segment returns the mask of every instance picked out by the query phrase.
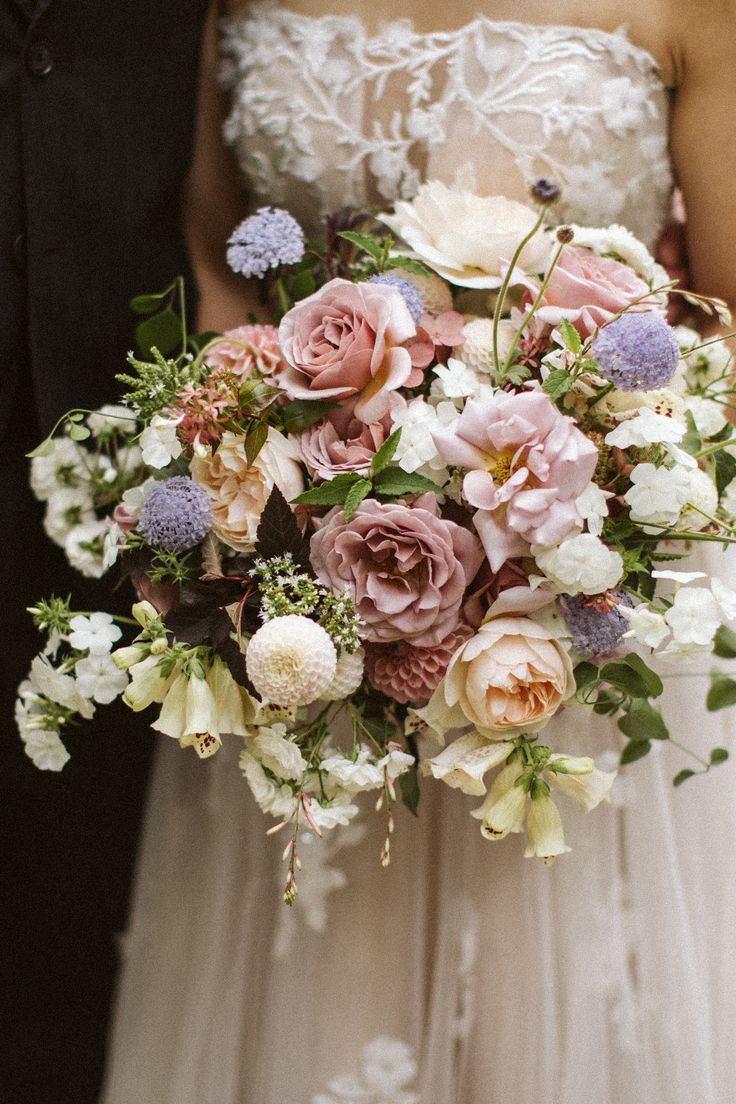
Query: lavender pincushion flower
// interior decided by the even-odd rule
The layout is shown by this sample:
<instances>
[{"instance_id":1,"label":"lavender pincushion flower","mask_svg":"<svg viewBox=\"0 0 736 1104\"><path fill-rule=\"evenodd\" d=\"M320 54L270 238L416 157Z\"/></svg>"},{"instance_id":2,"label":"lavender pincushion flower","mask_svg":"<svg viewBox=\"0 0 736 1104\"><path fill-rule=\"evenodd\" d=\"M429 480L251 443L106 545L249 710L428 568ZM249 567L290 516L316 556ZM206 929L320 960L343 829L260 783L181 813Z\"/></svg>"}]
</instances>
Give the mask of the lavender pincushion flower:
<instances>
[{"instance_id":1,"label":"lavender pincushion flower","mask_svg":"<svg viewBox=\"0 0 736 1104\"><path fill-rule=\"evenodd\" d=\"M412 283L396 275L384 274L368 278L368 283L386 285L396 287L402 295L413 321L417 324L424 312L424 304L422 295Z\"/></svg>"},{"instance_id":2,"label":"lavender pincushion flower","mask_svg":"<svg viewBox=\"0 0 736 1104\"><path fill-rule=\"evenodd\" d=\"M563 604L563 614L571 634L573 647L581 654L590 657L609 655L617 647L629 626L625 618L620 612L618 606L623 605L631 608L633 604L629 596L618 589L610 597L614 600L601 610L599 602L587 600L581 595L567 598Z\"/></svg>"},{"instance_id":3,"label":"lavender pincushion flower","mask_svg":"<svg viewBox=\"0 0 736 1104\"><path fill-rule=\"evenodd\" d=\"M673 329L659 314L650 311L625 314L602 328L592 343L591 352L601 376L623 391L647 391L664 387L675 374L680 355L679 346Z\"/></svg>"},{"instance_id":4,"label":"lavender pincushion flower","mask_svg":"<svg viewBox=\"0 0 736 1104\"><path fill-rule=\"evenodd\" d=\"M209 531L212 519L209 497L206 490L186 476L176 476L156 483L147 496L140 514L139 527L147 542L152 546L174 552L183 552L194 547L202 541Z\"/></svg>"},{"instance_id":5,"label":"lavender pincushion flower","mask_svg":"<svg viewBox=\"0 0 736 1104\"><path fill-rule=\"evenodd\" d=\"M245 219L234 231L228 241L227 262L234 271L248 277L262 278L270 268L275 268L282 264L293 264L299 262L304 255L305 243L304 234L298 222L286 211L280 208L262 207L253 215Z\"/></svg>"}]
</instances>

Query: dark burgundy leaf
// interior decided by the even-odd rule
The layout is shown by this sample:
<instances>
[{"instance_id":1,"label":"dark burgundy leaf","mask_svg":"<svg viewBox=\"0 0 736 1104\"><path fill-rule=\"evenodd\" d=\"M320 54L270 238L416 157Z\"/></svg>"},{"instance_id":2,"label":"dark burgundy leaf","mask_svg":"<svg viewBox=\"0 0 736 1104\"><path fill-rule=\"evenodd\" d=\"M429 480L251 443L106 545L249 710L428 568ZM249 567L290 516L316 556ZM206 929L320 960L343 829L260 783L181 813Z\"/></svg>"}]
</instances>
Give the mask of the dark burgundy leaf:
<instances>
[{"instance_id":1,"label":"dark burgundy leaf","mask_svg":"<svg viewBox=\"0 0 736 1104\"><path fill-rule=\"evenodd\" d=\"M290 506L277 486L274 486L261 516L256 536L256 550L259 556L268 559L290 552L298 565L311 574L311 566L309 560L309 543L299 529Z\"/></svg>"}]
</instances>

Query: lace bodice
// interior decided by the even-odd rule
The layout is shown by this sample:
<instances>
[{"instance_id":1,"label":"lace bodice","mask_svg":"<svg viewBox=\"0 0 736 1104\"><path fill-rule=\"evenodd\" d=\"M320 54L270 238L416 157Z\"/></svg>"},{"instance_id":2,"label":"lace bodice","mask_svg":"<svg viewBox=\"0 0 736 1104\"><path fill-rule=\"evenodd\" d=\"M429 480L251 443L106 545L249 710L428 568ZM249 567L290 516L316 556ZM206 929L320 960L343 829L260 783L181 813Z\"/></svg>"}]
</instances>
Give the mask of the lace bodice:
<instances>
[{"instance_id":1,"label":"lace bodice","mask_svg":"<svg viewBox=\"0 0 736 1104\"><path fill-rule=\"evenodd\" d=\"M224 26L224 81L232 90L233 103L225 134L234 145L255 202L284 204L312 231L323 213L345 206L378 207L398 197L410 198L423 178L462 183L484 194L501 193L524 200L530 181L543 174L562 183L561 219L592 225L619 221L650 243L661 223L673 184L667 146L668 96L651 56L618 32L493 21L481 16L453 32L417 33L406 19L385 24L371 36L356 16L303 16L267 0L253 5L245 16Z\"/></svg>"}]
</instances>

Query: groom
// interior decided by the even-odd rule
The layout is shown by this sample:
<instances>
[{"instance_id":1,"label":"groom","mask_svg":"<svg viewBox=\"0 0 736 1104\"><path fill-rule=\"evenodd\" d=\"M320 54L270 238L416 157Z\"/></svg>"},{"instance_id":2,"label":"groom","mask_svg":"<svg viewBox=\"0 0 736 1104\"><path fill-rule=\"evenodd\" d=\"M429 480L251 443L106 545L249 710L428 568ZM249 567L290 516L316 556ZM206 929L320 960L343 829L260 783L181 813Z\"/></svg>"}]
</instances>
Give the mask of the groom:
<instances>
[{"instance_id":1,"label":"groom","mask_svg":"<svg viewBox=\"0 0 736 1104\"><path fill-rule=\"evenodd\" d=\"M0 565L2 648L0 776L4 785L2 841L0 1097L9 1104L93 1104L98 1095L109 1007L117 964L116 937L123 927L150 746L145 727L134 727L130 715L109 714L68 741L72 758L62 775L38 772L25 756L13 722L14 691L39 646L25 608L43 594L73 592L77 608L95 609L102 604L101 592L80 583L42 532L39 507L29 491L26 453L71 404L90 408L115 398L114 378L134 340L128 302L135 293L160 290L181 273L193 284L181 224L181 200L192 157L205 0L0 0L0 466Z\"/></svg>"}]
</instances>

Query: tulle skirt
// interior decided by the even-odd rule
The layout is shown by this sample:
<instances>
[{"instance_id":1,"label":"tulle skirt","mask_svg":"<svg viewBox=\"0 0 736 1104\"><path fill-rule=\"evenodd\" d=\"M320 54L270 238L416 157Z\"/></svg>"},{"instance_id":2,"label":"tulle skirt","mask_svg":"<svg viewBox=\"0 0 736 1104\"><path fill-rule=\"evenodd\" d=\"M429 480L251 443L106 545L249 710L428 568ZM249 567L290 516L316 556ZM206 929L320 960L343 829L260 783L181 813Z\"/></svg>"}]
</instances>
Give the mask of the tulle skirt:
<instances>
[{"instance_id":1,"label":"tulle skirt","mask_svg":"<svg viewBox=\"0 0 736 1104\"><path fill-rule=\"evenodd\" d=\"M731 762L674 790L671 777L689 762L675 746L657 744L649 757L621 771L611 803L586 815L560 797L567 839L574 850L549 867L523 857L522 836L489 843L468 811L480 802L433 780L423 780L419 819L399 809L389 869L379 866L386 820L367 809L362 822L300 845L304 867L296 904L290 909L281 902L283 836L265 837L270 821L259 812L237 768L237 738L204 763L163 739L152 786L113 1034L104 1104L489 1104L526 1104L535 1098L561 1104L616 1104L643 1099L649 1104L726 1104L733 1099L733 1056L736 1051L736 862L736 786ZM734 714L704 712L707 663L700 678L671 673L662 706L673 736L703 755L717 744L733 749ZM615 726L580 709L554 720L543 738L556 749L594 755L609 770L622 742ZM705 557L725 575L716 551Z\"/></svg>"}]
</instances>

